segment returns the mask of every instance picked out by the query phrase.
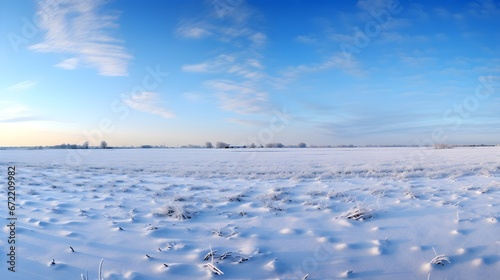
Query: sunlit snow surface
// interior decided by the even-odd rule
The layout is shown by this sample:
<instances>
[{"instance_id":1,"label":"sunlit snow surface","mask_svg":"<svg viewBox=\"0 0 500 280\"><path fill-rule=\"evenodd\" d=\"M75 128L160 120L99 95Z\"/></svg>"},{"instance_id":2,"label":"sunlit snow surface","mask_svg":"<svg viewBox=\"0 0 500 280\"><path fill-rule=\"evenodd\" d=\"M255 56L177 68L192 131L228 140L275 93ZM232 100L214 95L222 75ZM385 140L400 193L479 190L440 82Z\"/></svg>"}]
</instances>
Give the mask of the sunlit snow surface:
<instances>
[{"instance_id":1,"label":"sunlit snow surface","mask_svg":"<svg viewBox=\"0 0 500 280\"><path fill-rule=\"evenodd\" d=\"M500 267L500 147L487 148L459 148L442 150L414 148L293 149L217 149L57 150L0 150L0 164L5 182L8 166L16 166L17 200L16 273L9 272L6 253L0 257L0 279L80 279L81 273L97 280L100 260L104 259L102 268L105 279L300 279L308 274L310 279L356 278L361 279L427 279L430 273L430 279L497 279ZM3 183L0 217L7 225L7 189ZM213 258L203 259L212 249L217 251L212 263L225 274L216 276L206 265ZM429 264L436 255L434 251L451 259L443 265ZM0 246L7 248L8 228L4 226ZM364 215L351 215L357 210L362 210Z\"/></svg>"}]
</instances>

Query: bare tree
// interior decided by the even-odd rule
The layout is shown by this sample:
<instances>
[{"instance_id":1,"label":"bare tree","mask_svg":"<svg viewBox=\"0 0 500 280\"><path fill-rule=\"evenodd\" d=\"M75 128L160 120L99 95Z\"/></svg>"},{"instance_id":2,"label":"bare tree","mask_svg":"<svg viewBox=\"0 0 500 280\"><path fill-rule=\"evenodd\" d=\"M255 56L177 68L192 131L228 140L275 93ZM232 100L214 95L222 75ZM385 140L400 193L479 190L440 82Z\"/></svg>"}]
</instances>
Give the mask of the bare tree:
<instances>
[{"instance_id":1,"label":"bare tree","mask_svg":"<svg viewBox=\"0 0 500 280\"><path fill-rule=\"evenodd\" d=\"M268 143L264 146L267 148L282 148L285 146L281 143Z\"/></svg>"},{"instance_id":2,"label":"bare tree","mask_svg":"<svg viewBox=\"0 0 500 280\"><path fill-rule=\"evenodd\" d=\"M206 142L206 148L213 148L213 146L211 142Z\"/></svg>"},{"instance_id":3,"label":"bare tree","mask_svg":"<svg viewBox=\"0 0 500 280\"><path fill-rule=\"evenodd\" d=\"M101 141L100 148L103 149L107 149L108 145L106 141Z\"/></svg>"},{"instance_id":4,"label":"bare tree","mask_svg":"<svg viewBox=\"0 0 500 280\"><path fill-rule=\"evenodd\" d=\"M298 144L298 147L301 148L305 148L308 146L304 143L302 142Z\"/></svg>"},{"instance_id":5,"label":"bare tree","mask_svg":"<svg viewBox=\"0 0 500 280\"><path fill-rule=\"evenodd\" d=\"M229 146L229 144L222 142L217 142L216 144L216 148L228 148Z\"/></svg>"},{"instance_id":6,"label":"bare tree","mask_svg":"<svg viewBox=\"0 0 500 280\"><path fill-rule=\"evenodd\" d=\"M437 144L435 144L433 145L434 149L452 149L453 147L453 146L441 143Z\"/></svg>"}]
</instances>

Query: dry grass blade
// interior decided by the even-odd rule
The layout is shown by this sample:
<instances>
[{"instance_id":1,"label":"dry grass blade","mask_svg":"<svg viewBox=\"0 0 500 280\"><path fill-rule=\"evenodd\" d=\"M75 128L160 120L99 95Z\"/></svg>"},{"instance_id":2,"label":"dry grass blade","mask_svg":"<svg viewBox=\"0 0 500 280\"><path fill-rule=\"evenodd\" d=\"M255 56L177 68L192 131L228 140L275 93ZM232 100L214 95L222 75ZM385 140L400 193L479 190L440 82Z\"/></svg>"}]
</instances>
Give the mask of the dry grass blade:
<instances>
[{"instance_id":1,"label":"dry grass blade","mask_svg":"<svg viewBox=\"0 0 500 280\"><path fill-rule=\"evenodd\" d=\"M222 254L219 258L221 260L222 260L232 255L232 252L226 252Z\"/></svg>"},{"instance_id":2,"label":"dry grass blade","mask_svg":"<svg viewBox=\"0 0 500 280\"><path fill-rule=\"evenodd\" d=\"M211 229L213 234L218 236L222 236L222 230L221 232L220 228L213 228Z\"/></svg>"},{"instance_id":3,"label":"dry grass blade","mask_svg":"<svg viewBox=\"0 0 500 280\"><path fill-rule=\"evenodd\" d=\"M104 278L102 268L103 263L104 259L101 259L99 266L98 275L98 279L100 280L104 280Z\"/></svg>"},{"instance_id":4,"label":"dry grass blade","mask_svg":"<svg viewBox=\"0 0 500 280\"><path fill-rule=\"evenodd\" d=\"M444 261L451 263L450 259L444 254L442 254L434 257L430 262L432 264L440 265L444 266Z\"/></svg>"},{"instance_id":5,"label":"dry grass blade","mask_svg":"<svg viewBox=\"0 0 500 280\"><path fill-rule=\"evenodd\" d=\"M238 263L242 263L242 262L250 260L248 259L250 258L240 257L239 256Z\"/></svg>"},{"instance_id":6,"label":"dry grass blade","mask_svg":"<svg viewBox=\"0 0 500 280\"><path fill-rule=\"evenodd\" d=\"M363 207L357 206L355 206L340 216L340 217L349 219L358 220L362 221L369 218L372 218L373 216L372 210Z\"/></svg>"},{"instance_id":7,"label":"dry grass blade","mask_svg":"<svg viewBox=\"0 0 500 280\"><path fill-rule=\"evenodd\" d=\"M211 263L208 263L206 266L214 273L218 275L222 275L224 274L221 270Z\"/></svg>"},{"instance_id":8,"label":"dry grass blade","mask_svg":"<svg viewBox=\"0 0 500 280\"><path fill-rule=\"evenodd\" d=\"M214 254L218 251L216 250L211 251L213 250L210 251L210 252L205 255L204 260L207 261L212 257L214 256Z\"/></svg>"},{"instance_id":9,"label":"dry grass blade","mask_svg":"<svg viewBox=\"0 0 500 280\"><path fill-rule=\"evenodd\" d=\"M162 207L153 212L153 215L159 217L166 217L164 216L172 217L178 220L181 220L190 219L193 217L193 213L187 209L183 206L177 205L166 205Z\"/></svg>"},{"instance_id":10,"label":"dry grass blade","mask_svg":"<svg viewBox=\"0 0 500 280\"><path fill-rule=\"evenodd\" d=\"M440 265L444 266L444 262L447 261L445 262L451 263L450 259L444 254L438 255L435 249L432 247L433 250L436 256L429 262L432 264Z\"/></svg>"}]
</instances>

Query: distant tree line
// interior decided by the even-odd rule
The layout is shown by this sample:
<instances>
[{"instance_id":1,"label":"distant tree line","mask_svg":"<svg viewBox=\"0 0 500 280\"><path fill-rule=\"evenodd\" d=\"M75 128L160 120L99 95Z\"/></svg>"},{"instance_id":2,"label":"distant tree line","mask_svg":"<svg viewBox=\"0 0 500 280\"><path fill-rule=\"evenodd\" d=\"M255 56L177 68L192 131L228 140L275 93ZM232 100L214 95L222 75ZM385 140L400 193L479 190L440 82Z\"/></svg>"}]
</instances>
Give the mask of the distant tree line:
<instances>
[{"instance_id":1,"label":"distant tree line","mask_svg":"<svg viewBox=\"0 0 500 280\"><path fill-rule=\"evenodd\" d=\"M89 143L90 142L86 141L80 145L74 144L63 144L51 146L46 147L46 148L53 149L89 149ZM99 148L103 149L107 149L109 148L107 142L105 141L101 141ZM42 146L39 146L38 149L42 149Z\"/></svg>"},{"instance_id":2,"label":"distant tree line","mask_svg":"<svg viewBox=\"0 0 500 280\"><path fill-rule=\"evenodd\" d=\"M213 148L221 149L232 148L298 148L306 148L307 146L306 144L302 142L295 146L287 146L281 143L268 143L265 145L261 145L257 146L254 142L249 145L233 145L223 142L218 141L220 142L216 142L215 146L210 142L206 142L205 147L210 149Z\"/></svg>"},{"instance_id":3,"label":"distant tree line","mask_svg":"<svg viewBox=\"0 0 500 280\"><path fill-rule=\"evenodd\" d=\"M50 146L47 148L60 149L88 149L89 147L89 146L88 142L86 142L81 145L71 144L62 144L58 145Z\"/></svg>"},{"instance_id":4,"label":"distant tree line","mask_svg":"<svg viewBox=\"0 0 500 280\"><path fill-rule=\"evenodd\" d=\"M281 143L268 143L264 145L256 145L254 142L249 145L235 145L222 142L218 142L214 145L210 142L206 142L205 145L196 145L188 144L190 145L177 146L177 148L187 148L191 149L198 148L208 148L210 149L215 148L219 149L242 148L318 148L351 148L366 147L370 148L383 147L431 147L435 149L451 149L455 147L500 147L500 144L456 144L452 145L440 143L432 145L426 145L422 146L416 145L369 145L360 146L352 145L307 145L302 142L297 145L285 145ZM129 149L134 149L139 148L146 149L157 148L155 149L176 148L172 146L168 147L164 145L152 145L130 146L109 147L106 141L102 141L99 146L89 146L89 142L87 141L79 145L75 144L68 144L64 143L59 145L47 146L26 146L14 147L17 148L27 148L32 150L53 149ZM0 147L1 151L7 148L5 147Z\"/></svg>"}]
</instances>

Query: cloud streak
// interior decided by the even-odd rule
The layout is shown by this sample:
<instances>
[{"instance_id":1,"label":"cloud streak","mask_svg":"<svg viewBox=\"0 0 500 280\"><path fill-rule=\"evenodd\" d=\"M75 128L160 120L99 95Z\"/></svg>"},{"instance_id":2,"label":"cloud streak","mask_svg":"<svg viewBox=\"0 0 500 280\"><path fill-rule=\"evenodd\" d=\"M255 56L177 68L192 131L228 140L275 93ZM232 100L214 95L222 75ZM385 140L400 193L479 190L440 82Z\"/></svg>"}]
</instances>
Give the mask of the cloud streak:
<instances>
[{"instance_id":1,"label":"cloud streak","mask_svg":"<svg viewBox=\"0 0 500 280\"><path fill-rule=\"evenodd\" d=\"M18 91L22 91L27 90L34 87L37 83L37 82L29 80L28 80L21 82L8 87L7 89L9 90Z\"/></svg>"},{"instance_id":2,"label":"cloud streak","mask_svg":"<svg viewBox=\"0 0 500 280\"><path fill-rule=\"evenodd\" d=\"M226 121L229 122L235 123L246 126L253 126L262 127L267 125L268 123L268 122L260 120L248 119L230 118L227 118Z\"/></svg>"},{"instance_id":3,"label":"cloud streak","mask_svg":"<svg viewBox=\"0 0 500 280\"><path fill-rule=\"evenodd\" d=\"M21 117L7 118L3 118L5 119L0 118L0 123L16 123L25 122L38 121L41 119L37 117L28 116L26 117Z\"/></svg>"},{"instance_id":4,"label":"cloud streak","mask_svg":"<svg viewBox=\"0 0 500 280\"><path fill-rule=\"evenodd\" d=\"M0 102L0 123L15 123L31 121L41 119L38 117L33 115L33 111L29 108L21 104L17 104L12 102L6 101L8 102Z\"/></svg>"},{"instance_id":5,"label":"cloud streak","mask_svg":"<svg viewBox=\"0 0 500 280\"><path fill-rule=\"evenodd\" d=\"M258 18L253 10L243 1L235 1L217 0L208 2L210 5L203 17L192 20L182 21L176 31L178 36L188 39L203 39L208 37L218 40L224 50L228 48L237 49L236 51L224 52L199 63L183 65L181 69L185 72L211 74L215 73L225 75L219 79L207 80L203 83L204 87L209 89L219 101L219 108L225 111L243 115L254 114L264 114L269 113L271 106L267 92L261 89L260 82L269 76L264 71L265 67L261 61L260 51L267 43L267 35L250 27L250 18Z\"/></svg>"},{"instance_id":6,"label":"cloud streak","mask_svg":"<svg viewBox=\"0 0 500 280\"><path fill-rule=\"evenodd\" d=\"M250 114L259 114L267 112L271 109L268 99L268 95L267 92L259 91L252 85L248 83L239 83L227 80L212 80L206 82L206 86L216 93L220 102L221 109L245 115Z\"/></svg>"},{"instance_id":7,"label":"cloud streak","mask_svg":"<svg viewBox=\"0 0 500 280\"><path fill-rule=\"evenodd\" d=\"M234 56L222 54L213 59L200 63L196 64L186 65L182 66L182 70L186 72L205 73L213 73L221 71L228 68L235 60Z\"/></svg>"},{"instance_id":8,"label":"cloud streak","mask_svg":"<svg viewBox=\"0 0 500 280\"><path fill-rule=\"evenodd\" d=\"M200 39L212 36L213 35L212 31L208 30L212 27L209 25L203 23L205 22L185 21L180 24L180 25L176 31L176 32L178 36L190 39Z\"/></svg>"},{"instance_id":9,"label":"cloud streak","mask_svg":"<svg viewBox=\"0 0 500 280\"><path fill-rule=\"evenodd\" d=\"M366 75L366 71L362 68L358 60L351 56L347 56L340 52L335 52L320 63L307 65L301 65L290 67L283 71L282 70L281 76L274 78L273 85L277 88L283 89L288 84L296 80L300 77L307 74L325 71L329 70L336 69L353 76L358 77L362 77Z\"/></svg>"},{"instance_id":10,"label":"cloud streak","mask_svg":"<svg viewBox=\"0 0 500 280\"><path fill-rule=\"evenodd\" d=\"M124 103L133 109L139 111L158 115L164 118L170 119L171 118L175 118L175 114L172 112L164 108L160 105L162 102L159 94L155 92L143 92L132 96L124 101Z\"/></svg>"},{"instance_id":11,"label":"cloud streak","mask_svg":"<svg viewBox=\"0 0 500 280\"><path fill-rule=\"evenodd\" d=\"M357 137L362 137L378 135L382 136L397 132L398 133L404 132L416 134L423 133L432 126L437 126L434 120L425 114L409 113L405 115L394 113L390 113L370 112L372 113L358 114L349 114L336 116L334 121L327 122L323 122L318 125L319 130L325 134L348 139L354 139Z\"/></svg>"},{"instance_id":12,"label":"cloud streak","mask_svg":"<svg viewBox=\"0 0 500 280\"><path fill-rule=\"evenodd\" d=\"M76 69L82 67L95 68L101 76L126 76L129 61L132 57L127 51L120 40L114 37L111 31L119 27L115 22L118 18L118 14L102 14L99 9L104 3L100 0L77 1L59 0L56 5L51 1L38 1L37 14L39 18L39 28L45 32L43 41L30 47L33 51L51 53L63 53L72 56L55 65L64 69Z\"/></svg>"}]
</instances>

